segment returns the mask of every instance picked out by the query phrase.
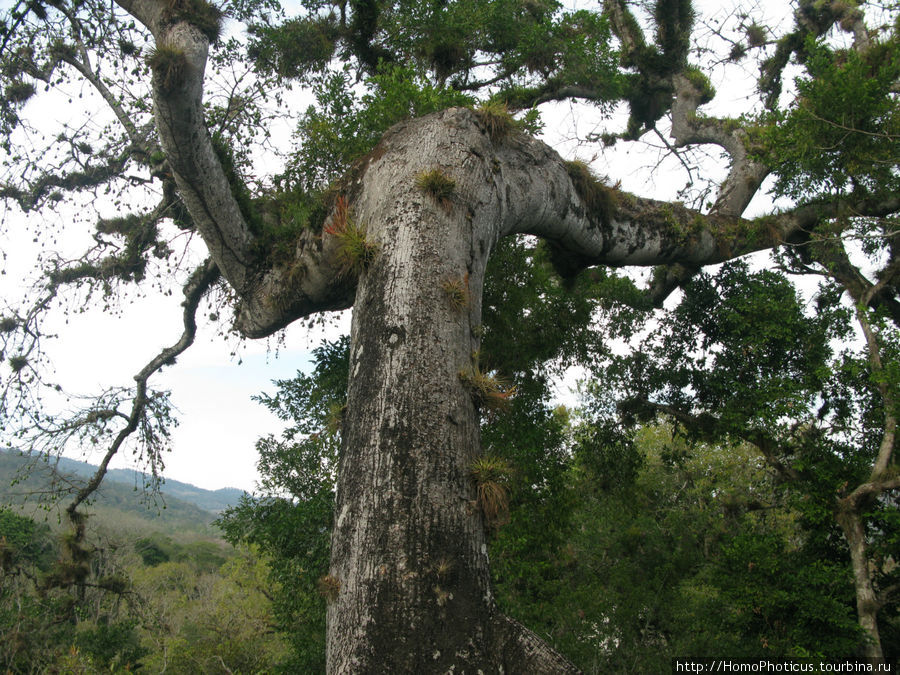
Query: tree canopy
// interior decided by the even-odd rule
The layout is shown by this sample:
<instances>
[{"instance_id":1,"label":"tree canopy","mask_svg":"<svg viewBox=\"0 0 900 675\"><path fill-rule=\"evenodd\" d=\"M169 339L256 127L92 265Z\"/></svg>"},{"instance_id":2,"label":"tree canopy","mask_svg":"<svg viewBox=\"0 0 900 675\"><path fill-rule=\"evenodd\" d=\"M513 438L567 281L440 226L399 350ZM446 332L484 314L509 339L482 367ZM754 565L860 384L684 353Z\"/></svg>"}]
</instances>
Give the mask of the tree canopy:
<instances>
[{"instance_id":1,"label":"tree canopy","mask_svg":"<svg viewBox=\"0 0 900 675\"><path fill-rule=\"evenodd\" d=\"M546 418L541 391L554 368L576 363L595 370L598 413L588 432L611 473L629 461L630 425L662 415L693 442L745 442L813 505L801 512L836 526L851 564L863 655L880 659L879 612L896 611L892 548L896 538L897 294L898 7L893 3L795 1L790 22L770 26L760 5L708 16L691 0L660 0L640 6L617 0L570 10L553 0L409 2L305 0L290 10L273 1L139 0L27 0L14 3L0 22L4 227L14 233L23 213L36 214L34 237L43 248L31 297L6 303L0 323L0 418L14 445L47 453L93 444L105 452L99 473L66 502L74 533L63 552L74 559L84 554L81 506L97 488L112 457L128 446L157 469L174 418L166 392L153 389L153 378L192 345L201 319L251 339L271 336L294 322L353 307L344 399L297 393L319 424L326 404L340 429L340 445L318 455L302 444L284 469L272 463L273 483L323 507L293 525L297 543L324 546L313 531L333 498L329 569L319 580L327 597L325 658L329 671L488 669L570 673L575 666L500 608L490 576L487 540L508 516L501 484L507 472L494 447L541 448L541 462L525 462L537 512L557 480L561 427ZM130 287L183 292L181 335L150 358L129 383L88 398L63 414L52 407L61 392L44 353L49 314L94 302L113 309ZM624 190L609 148L653 141L675 161L687 180L677 202ZM534 134L560 124L549 111L562 102L600 122L578 149L597 155L594 164L563 158ZM720 111L714 84L752 70L756 84L740 116ZM735 262L707 274L703 268L764 250L774 251L760 272ZM798 297L785 274L821 280L813 300ZM785 206L761 213L750 204L768 190ZM512 404L520 422L481 427ZM65 106L65 119L47 119L44 106ZM652 267L648 281L619 269ZM298 110L296 91L313 97L305 111ZM628 354L616 353L616 338L629 342ZM278 129L294 128L289 148ZM521 321L503 310L521 307Z\"/></svg>"}]
</instances>

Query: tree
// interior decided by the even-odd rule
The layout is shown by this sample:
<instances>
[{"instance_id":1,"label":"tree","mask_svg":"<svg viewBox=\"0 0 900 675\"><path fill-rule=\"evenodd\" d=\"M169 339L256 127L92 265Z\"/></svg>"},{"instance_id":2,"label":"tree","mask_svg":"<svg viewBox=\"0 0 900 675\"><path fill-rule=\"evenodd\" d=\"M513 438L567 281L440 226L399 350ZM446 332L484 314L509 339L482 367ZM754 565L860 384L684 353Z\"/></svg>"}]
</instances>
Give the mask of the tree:
<instances>
[{"instance_id":1,"label":"tree","mask_svg":"<svg viewBox=\"0 0 900 675\"><path fill-rule=\"evenodd\" d=\"M74 538L70 532L62 537L60 546L50 527L7 509L0 511L0 597L3 601L3 610L0 614L0 631L4 635L3 666L10 673L37 673L69 666L77 670L128 668L139 666L141 658L148 652L139 643L135 614L136 606L122 555L107 533L92 529L83 540L93 555L74 558L70 547Z\"/></svg>"},{"instance_id":2,"label":"tree","mask_svg":"<svg viewBox=\"0 0 900 675\"><path fill-rule=\"evenodd\" d=\"M556 559L567 538L573 501L567 478L569 463L565 414L550 407L549 374L575 360L584 315L590 316L594 303L585 292L590 288L561 289L546 260L528 264L534 252L510 239L500 242L489 264L484 295L486 308L482 352L492 355L491 366L516 380L515 397L498 399L499 410L490 410L480 420L485 455L469 468L478 487L478 509L483 513L488 531L488 548L500 605L519 619L551 624L553 619L539 615L536 595L545 603L560 591L553 583ZM349 340L345 337L314 349L314 367L310 374L298 373L294 379L276 381L276 394L258 396L259 401L289 425L279 437L270 434L258 440L260 495L241 499L240 505L224 512L218 523L231 543L256 545L267 555L271 581L283 590L272 599L279 627L291 642L294 653L285 668L293 672L320 672L324 667L325 606L330 595L329 546L334 520L334 487L349 364ZM436 594L444 594L457 573L452 559L442 557L426 569ZM502 351L514 331L520 348L514 354Z\"/></svg>"},{"instance_id":3,"label":"tree","mask_svg":"<svg viewBox=\"0 0 900 675\"><path fill-rule=\"evenodd\" d=\"M736 658L777 659L806 656L834 659L847 658L860 640L854 617L850 572L843 556L827 557L801 525L800 515L769 467L749 444L725 445L689 443L669 425L644 426L618 446L602 432L607 411L589 404L576 433L575 472L578 498L565 563L557 568L559 592L552 611L563 620L561 648L588 672L659 672L680 654L728 653Z\"/></svg>"},{"instance_id":4,"label":"tree","mask_svg":"<svg viewBox=\"0 0 900 675\"><path fill-rule=\"evenodd\" d=\"M848 286L834 283L840 275L815 258L820 248L814 247L805 265L819 265L824 280L814 298L814 313L810 313L785 275L767 270L751 273L744 262L732 262L722 267L714 278L703 274L689 284L678 307L648 333L635 353L609 360L605 379L624 383L622 414L633 422L662 414L673 420L689 438L705 442L743 441L750 444L776 473L806 525L807 548L817 549L821 559L850 558L859 625L864 636L862 653L871 658L884 658L877 616L896 618L896 569L892 557L897 535L897 474L892 454L895 417L896 327L885 323L879 312L858 305L851 310L838 302ZM852 317L857 319L862 339L859 350L848 344L835 354L832 345L850 334ZM861 273L853 282L869 284ZM882 322L876 331L869 322Z\"/></svg>"},{"instance_id":5,"label":"tree","mask_svg":"<svg viewBox=\"0 0 900 675\"><path fill-rule=\"evenodd\" d=\"M697 15L689 0L657 0L646 16L635 15L624 2L608 0L601 11L565 11L556 2L305 2L301 16L282 20L275 4L237 1L224 9L249 27L246 53L240 39L221 37L222 9L200 0L119 0L117 8L87 0L44 4L40 0L15 5L3 22L4 138L9 170L0 194L24 210L51 211L73 198L110 191L122 213L98 220L91 250L76 262L50 258L38 299L4 318L4 416L21 420L20 439L53 448L74 440L103 442L108 451L100 472L66 507L72 516L98 483L109 460L134 434L152 459L164 444L169 416L165 395L151 393L148 379L192 344L200 300L212 290L234 309L233 328L247 338L262 338L301 318L353 306L346 410L342 416L329 575L327 670L570 672L574 668L529 630L499 613L490 585L485 528L471 467L482 455L478 414L511 395L479 360L484 279L488 260L502 238L529 235L542 239L563 279L589 268L658 266L644 292L594 270L594 279L640 307L659 303L704 266L784 244L812 251L814 242L841 240L864 223L869 240L890 259L874 283L858 285L860 311L896 312L896 270L890 245L896 210L896 26L893 6L874 8L868 17L855 2L828 4L799 0L792 25L779 34L739 11L726 29L707 25L729 42L725 62L739 61L750 51L760 56L760 107L745 118L714 117L698 111L715 97L709 79L691 60ZM46 381L39 356L43 312L73 285L113 292L118 284L163 279L177 235L199 234L210 256L184 280L184 334L137 373L135 389L110 392L67 418L45 419L31 399ZM710 144L724 151L729 166L712 199L693 207L632 195L596 179L585 164L567 161L524 131L536 123L533 113L518 122L508 113L569 99L608 109L626 104L630 119L605 141L634 141L670 122L671 148L692 174L690 148ZM264 141L269 120L261 100L292 79L313 85L320 104L300 117L301 148L271 184L250 181L251 139ZM36 154L22 137L39 82L53 89L77 81L92 89L111 112L110 127L66 125ZM772 171L785 185L798 186L791 208L761 217L741 217ZM794 103L779 108L782 79L790 62L804 67L809 79ZM438 595L426 570L444 558L455 564L454 584ZM858 142L822 154L823 138L843 133ZM157 206L131 209L131 201L149 193ZM150 71L152 112L143 97L145 72ZM223 78L231 94L216 100L216 78ZM885 435L885 456L890 463L893 435ZM847 91L850 84L864 86L865 98Z\"/></svg>"},{"instance_id":6,"label":"tree","mask_svg":"<svg viewBox=\"0 0 900 675\"><path fill-rule=\"evenodd\" d=\"M54 598L49 600L38 598L33 591L33 580L51 567L54 556L53 543L47 526L40 526L32 520L4 508L0 512L0 597L3 601L3 610L0 616L0 622L7 646L2 657L3 668L13 671L39 667L42 659L52 660L52 655L47 655L47 645L65 631L65 623L62 630L56 620L47 621L47 616L54 617L60 609L58 599Z\"/></svg>"}]
</instances>

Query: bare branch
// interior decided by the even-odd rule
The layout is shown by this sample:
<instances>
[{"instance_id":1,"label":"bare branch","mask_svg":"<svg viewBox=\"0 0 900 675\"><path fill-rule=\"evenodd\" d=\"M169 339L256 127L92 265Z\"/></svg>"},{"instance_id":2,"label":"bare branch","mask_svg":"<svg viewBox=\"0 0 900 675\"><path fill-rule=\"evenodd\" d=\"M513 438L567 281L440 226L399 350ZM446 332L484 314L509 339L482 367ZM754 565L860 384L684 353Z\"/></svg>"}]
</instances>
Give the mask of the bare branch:
<instances>
[{"instance_id":1,"label":"bare branch","mask_svg":"<svg viewBox=\"0 0 900 675\"><path fill-rule=\"evenodd\" d=\"M78 72L93 86L113 112L116 118L125 130L134 150L140 149L148 156L150 152L147 143L147 133L142 133L119 101L104 83L99 74L91 67L89 53L83 44L79 40L78 49L82 58L76 59L74 53L67 51L61 52L61 60L69 64ZM78 27L78 20L69 12L65 13L74 26Z\"/></svg>"},{"instance_id":2,"label":"bare branch","mask_svg":"<svg viewBox=\"0 0 900 675\"><path fill-rule=\"evenodd\" d=\"M169 364L193 344L196 333L196 312L201 300L217 278L219 273L215 263L207 261L192 274L183 290L185 296L183 318L184 331L177 342L159 352L135 377L136 391L133 397L131 411L127 418L127 424L119 432L108 449L96 472L88 482L75 496L66 509L71 519L78 508L99 486L106 473L110 462L127 438L137 430L150 402L148 395L148 379L165 365Z\"/></svg>"}]
</instances>

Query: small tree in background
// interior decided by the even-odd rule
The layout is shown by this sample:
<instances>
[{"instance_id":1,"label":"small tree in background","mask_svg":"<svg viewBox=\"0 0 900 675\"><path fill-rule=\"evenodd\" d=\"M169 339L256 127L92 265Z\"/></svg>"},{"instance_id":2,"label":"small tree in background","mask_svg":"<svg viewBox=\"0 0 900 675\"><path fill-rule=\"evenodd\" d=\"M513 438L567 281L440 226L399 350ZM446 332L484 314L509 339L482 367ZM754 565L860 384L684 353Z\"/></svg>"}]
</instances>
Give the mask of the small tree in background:
<instances>
[{"instance_id":1,"label":"small tree in background","mask_svg":"<svg viewBox=\"0 0 900 675\"><path fill-rule=\"evenodd\" d=\"M823 265L818 275L826 277L808 306L783 274L770 271L751 272L745 263L728 263L714 276L700 275L687 288L679 306L642 336L640 347L626 356L610 359L602 375L622 387L623 399L618 408L626 423L666 416L689 440L706 443L745 442L757 450L801 518L803 549L820 553L823 561L849 560L865 654L876 659L883 657L878 618L882 616L893 635L897 618L895 545L897 540L897 491L900 486L892 453L895 423L896 328L880 311L841 304L844 289ZM856 343L847 342L855 325L859 328Z\"/></svg>"}]
</instances>

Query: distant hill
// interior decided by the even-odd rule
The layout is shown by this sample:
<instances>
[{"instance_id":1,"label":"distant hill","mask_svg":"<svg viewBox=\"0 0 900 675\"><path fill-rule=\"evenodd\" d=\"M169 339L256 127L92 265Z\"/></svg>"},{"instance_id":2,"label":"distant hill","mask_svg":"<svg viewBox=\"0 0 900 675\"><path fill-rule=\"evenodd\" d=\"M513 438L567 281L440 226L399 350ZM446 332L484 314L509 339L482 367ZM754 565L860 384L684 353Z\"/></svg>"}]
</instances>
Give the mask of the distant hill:
<instances>
[{"instance_id":1,"label":"distant hill","mask_svg":"<svg viewBox=\"0 0 900 675\"><path fill-rule=\"evenodd\" d=\"M144 491L146 475L133 470L112 469L107 473L94 501L93 509L98 511L112 509L143 519L154 521L167 529L186 527L191 529L206 528L222 510L237 503L244 491L234 488L227 488L211 491L178 481L167 480L160 487L160 495L154 499ZM40 492L46 491L54 480L59 484L79 487L98 469L94 465L65 458L46 462L12 451L0 451L0 502L11 503L34 502Z\"/></svg>"},{"instance_id":2,"label":"distant hill","mask_svg":"<svg viewBox=\"0 0 900 675\"><path fill-rule=\"evenodd\" d=\"M214 491L206 490L190 484L166 478L164 483L161 487L161 491L166 499L174 498L191 503L204 510L217 514L229 507L237 504L244 491L237 488L222 488ZM103 481L113 481L142 489L147 479L146 474L130 469L109 469ZM58 466L60 471L79 476L91 476L97 471L97 466L65 458L61 458Z\"/></svg>"}]
</instances>

